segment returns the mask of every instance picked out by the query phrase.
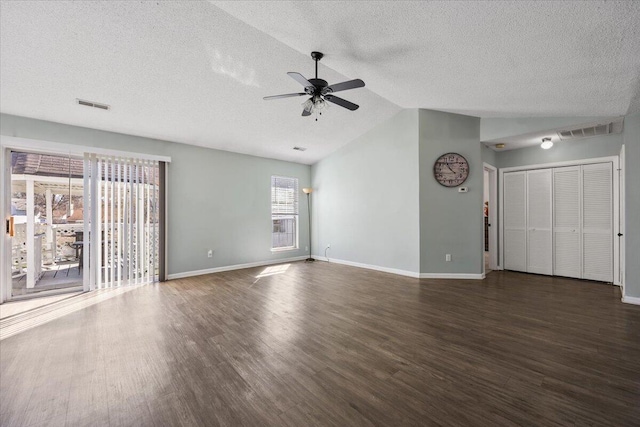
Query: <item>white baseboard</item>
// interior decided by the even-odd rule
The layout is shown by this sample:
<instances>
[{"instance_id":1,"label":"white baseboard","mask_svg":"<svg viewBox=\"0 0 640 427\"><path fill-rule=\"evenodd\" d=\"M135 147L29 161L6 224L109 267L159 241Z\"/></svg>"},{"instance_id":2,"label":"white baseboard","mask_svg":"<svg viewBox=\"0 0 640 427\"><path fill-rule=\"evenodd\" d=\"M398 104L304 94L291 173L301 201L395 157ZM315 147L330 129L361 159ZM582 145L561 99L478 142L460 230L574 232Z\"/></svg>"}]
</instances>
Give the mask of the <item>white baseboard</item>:
<instances>
[{"instance_id":1,"label":"white baseboard","mask_svg":"<svg viewBox=\"0 0 640 427\"><path fill-rule=\"evenodd\" d=\"M328 261L333 263L362 268L384 272L394 274L415 278L419 278L419 273L403 270L361 263L331 258L329 259L325 257L313 256L313 258L322 261Z\"/></svg>"},{"instance_id":2,"label":"white baseboard","mask_svg":"<svg viewBox=\"0 0 640 427\"><path fill-rule=\"evenodd\" d=\"M453 279L484 279L486 274L450 273L420 273L409 271L385 267L349 261L317 256L313 256L313 258L322 261L328 261L334 263L373 270L415 278Z\"/></svg>"},{"instance_id":3,"label":"white baseboard","mask_svg":"<svg viewBox=\"0 0 640 427\"><path fill-rule=\"evenodd\" d=\"M308 256L300 256L296 257L273 260L268 260L249 263L232 265L192 271L170 274L168 276L168 280L172 280L177 279L202 275L227 271L228 271L271 265L292 262L305 260Z\"/></svg>"},{"instance_id":4,"label":"white baseboard","mask_svg":"<svg viewBox=\"0 0 640 427\"><path fill-rule=\"evenodd\" d=\"M621 300L623 301L621 302L627 303L629 304L640 305L640 297L632 297L624 295L623 296Z\"/></svg>"},{"instance_id":5,"label":"white baseboard","mask_svg":"<svg viewBox=\"0 0 640 427\"><path fill-rule=\"evenodd\" d=\"M419 277L427 279L456 279L467 280L471 279L476 280L481 280L485 278L485 274L483 273L473 274L475 273L421 273Z\"/></svg>"}]
</instances>

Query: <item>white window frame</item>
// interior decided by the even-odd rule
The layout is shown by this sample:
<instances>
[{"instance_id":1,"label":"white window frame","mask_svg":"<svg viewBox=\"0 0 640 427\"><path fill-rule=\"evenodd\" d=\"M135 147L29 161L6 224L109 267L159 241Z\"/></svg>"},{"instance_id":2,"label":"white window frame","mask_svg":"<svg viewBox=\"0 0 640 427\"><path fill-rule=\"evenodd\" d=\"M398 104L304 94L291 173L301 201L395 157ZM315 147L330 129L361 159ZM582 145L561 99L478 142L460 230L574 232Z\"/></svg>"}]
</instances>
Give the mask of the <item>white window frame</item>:
<instances>
[{"instance_id":1,"label":"white window frame","mask_svg":"<svg viewBox=\"0 0 640 427\"><path fill-rule=\"evenodd\" d=\"M293 177L277 175L272 175L270 178L271 204L271 219L270 223L271 229L270 236L271 234L271 252L279 252L297 250L299 249L299 223L300 219L299 210L299 180L297 177ZM288 213L273 213L273 190L274 192L273 182L273 178L282 178L295 180L294 193L297 206L296 213L286 214ZM293 218L295 222L295 241L293 246L279 247L273 247L273 234L274 220L279 219L289 219Z\"/></svg>"}]
</instances>

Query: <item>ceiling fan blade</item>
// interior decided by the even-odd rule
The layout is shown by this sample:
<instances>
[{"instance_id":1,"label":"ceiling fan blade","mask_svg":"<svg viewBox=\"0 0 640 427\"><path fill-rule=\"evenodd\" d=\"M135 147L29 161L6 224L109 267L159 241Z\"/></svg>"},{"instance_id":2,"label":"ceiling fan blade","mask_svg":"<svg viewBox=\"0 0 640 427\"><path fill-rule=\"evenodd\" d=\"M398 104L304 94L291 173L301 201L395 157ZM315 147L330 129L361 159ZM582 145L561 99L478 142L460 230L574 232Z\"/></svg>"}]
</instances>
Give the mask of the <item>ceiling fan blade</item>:
<instances>
[{"instance_id":1,"label":"ceiling fan blade","mask_svg":"<svg viewBox=\"0 0 640 427\"><path fill-rule=\"evenodd\" d=\"M325 97L326 101L328 101L340 106L341 106L352 111L358 110L359 106L351 102L333 95L326 95Z\"/></svg>"},{"instance_id":2,"label":"ceiling fan blade","mask_svg":"<svg viewBox=\"0 0 640 427\"><path fill-rule=\"evenodd\" d=\"M288 72L287 74L295 80L305 87L314 87L312 83L311 83L303 76L299 73L295 72Z\"/></svg>"},{"instance_id":3,"label":"ceiling fan blade","mask_svg":"<svg viewBox=\"0 0 640 427\"><path fill-rule=\"evenodd\" d=\"M325 93L329 93L347 90L366 86L365 83L360 79L355 79L353 80L347 81L331 85L325 88L323 92Z\"/></svg>"},{"instance_id":4,"label":"ceiling fan blade","mask_svg":"<svg viewBox=\"0 0 640 427\"><path fill-rule=\"evenodd\" d=\"M307 108L305 108L302 113L303 118L304 117L309 116L311 115L311 111L306 109Z\"/></svg>"},{"instance_id":5,"label":"ceiling fan blade","mask_svg":"<svg viewBox=\"0 0 640 427\"><path fill-rule=\"evenodd\" d=\"M308 95L305 93L289 93L291 94L286 94L270 96L263 97L263 100L267 100L284 98L301 96L304 95Z\"/></svg>"}]
</instances>

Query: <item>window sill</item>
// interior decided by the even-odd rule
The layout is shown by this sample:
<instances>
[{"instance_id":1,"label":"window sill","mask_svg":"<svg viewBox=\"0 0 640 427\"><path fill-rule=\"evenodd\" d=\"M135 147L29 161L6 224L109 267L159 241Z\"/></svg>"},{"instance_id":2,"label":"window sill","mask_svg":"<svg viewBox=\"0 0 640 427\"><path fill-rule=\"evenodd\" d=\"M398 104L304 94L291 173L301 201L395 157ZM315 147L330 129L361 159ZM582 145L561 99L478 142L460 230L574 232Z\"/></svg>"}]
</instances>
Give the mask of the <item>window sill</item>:
<instances>
[{"instance_id":1,"label":"window sill","mask_svg":"<svg viewBox=\"0 0 640 427\"><path fill-rule=\"evenodd\" d=\"M271 251L272 253L283 252L291 251L295 251L299 249L298 247L286 247L284 248L272 248Z\"/></svg>"}]
</instances>

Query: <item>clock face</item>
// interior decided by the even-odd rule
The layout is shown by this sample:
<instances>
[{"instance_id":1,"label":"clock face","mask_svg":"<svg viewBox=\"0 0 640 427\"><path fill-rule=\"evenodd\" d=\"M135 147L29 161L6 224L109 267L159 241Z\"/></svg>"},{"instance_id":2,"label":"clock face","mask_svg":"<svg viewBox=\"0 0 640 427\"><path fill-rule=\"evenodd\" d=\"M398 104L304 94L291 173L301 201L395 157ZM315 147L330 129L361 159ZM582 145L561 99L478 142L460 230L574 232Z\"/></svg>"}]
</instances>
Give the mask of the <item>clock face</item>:
<instances>
[{"instance_id":1,"label":"clock face","mask_svg":"<svg viewBox=\"0 0 640 427\"><path fill-rule=\"evenodd\" d=\"M469 166L467 160L462 155L455 153L446 153L439 157L434 166L434 178L442 185L448 187L455 187L461 185L467 179L469 172Z\"/></svg>"}]
</instances>

